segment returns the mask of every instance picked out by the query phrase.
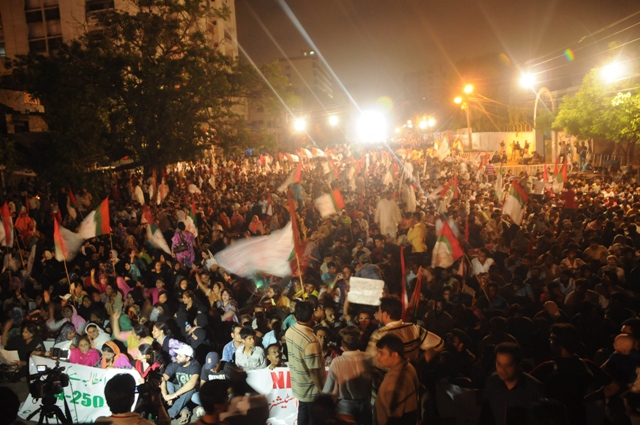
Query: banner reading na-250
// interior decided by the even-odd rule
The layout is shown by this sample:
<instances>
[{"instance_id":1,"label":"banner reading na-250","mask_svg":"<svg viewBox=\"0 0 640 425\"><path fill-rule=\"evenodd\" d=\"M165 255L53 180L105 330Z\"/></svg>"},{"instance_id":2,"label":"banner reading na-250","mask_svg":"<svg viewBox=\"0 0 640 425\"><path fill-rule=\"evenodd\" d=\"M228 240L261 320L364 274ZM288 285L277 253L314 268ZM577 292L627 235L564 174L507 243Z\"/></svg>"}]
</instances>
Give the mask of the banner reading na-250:
<instances>
[{"instance_id":1,"label":"banner reading na-250","mask_svg":"<svg viewBox=\"0 0 640 425\"><path fill-rule=\"evenodd\" d=\"M69 376L69 386L63 388L63 393L56 395L57 400L56 405L60 407L63 413L65 412L63 398L67 401L73 423L85 423L94 422L98 416L110 416L111 414L104 398L104 389L107 381L117 374L128 373L132 375L138 384L142 380L137 370L127 369L103 369L74 364L66 362L60 362L60 366L65 367L64 373ZM30 393L18 412L21 419L25 419L40 407L42 400L35 400ZM37 374L37 365L43 365L51 369L55 367L56 362L48 357L31 356L29 363L29 374ZM37 413L30 421L37 422L41 413Z\"/></svg>"}]
</instances>

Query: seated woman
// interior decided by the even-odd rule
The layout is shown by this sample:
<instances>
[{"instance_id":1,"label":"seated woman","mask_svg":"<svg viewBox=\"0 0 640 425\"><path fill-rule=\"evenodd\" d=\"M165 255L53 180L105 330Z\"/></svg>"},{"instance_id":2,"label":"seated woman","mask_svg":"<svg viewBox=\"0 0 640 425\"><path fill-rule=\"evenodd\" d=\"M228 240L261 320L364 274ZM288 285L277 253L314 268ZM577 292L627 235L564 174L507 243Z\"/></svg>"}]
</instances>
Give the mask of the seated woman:
<instances>
[{"instance_id":1,"label":"seated woman","mask_svg":"<svg viewBox=\"0 0 640 425\"><path fill-rule=\"evenodd\" d=\"M165 366L159 349L154 348L154 346L149 344L142 344L139 348L139 355L135 362L135 368L140 374L143 380L146 381L149 374L153 372L162 373Z\"/></svg>"},{"instance_id":2,"label":"seated woman","mask_svg":"<svg viewBox=\"0 0 640 425\"><path fill-rule=\"evenodd\" d=\"M104 344L102 348L102 360L99 366L103 369L112 368L120 368L129 369L131 368L131 364L127 356L121 353L117 345L113 341L109 341Z\"/></svg>"},{"instance_id":3,"label":"seated woman","mask_svg":"<svg viewBox=\"0 0 640 425\"><path fill-rule=\"evenodd\" d=\"M74 326L72 323L68 322L63 325L60 330L51 351L46 354L61 360L67 360L71 349L76 347L78 336Z\"/></svg>"},{"instance_id":4,"label":"seated woman","mask_svg":"<svg viewBox=\"0 0 640 425\"><path fill-rule=\"evenodd\" d=\"M94 367L100 360L100 353L98 350L91 348L91 342L88 337L85 335L79 338L78 344L78 348L71 348L68 362L76 364Z\"/></svg>"},{"instance_id":5,"label":"seated woman","mask_svg":"<svg viewBox=\"0 0 640 425\"><path fill-rule=\"evenodd\" d=\"M180 309L176 314L176 320L188 345L195 349L200 345L206 341L207 337L206 328L208 325L208 310L196 299L193 291L189 290L184 292Z\"/></svg>"},{"instance_id":6,"label":"seated woman","mask_svg":"<svg viewBox=\"0 0 640 425\"><path fill-rule=\"evenodd\" d=\"M111 336L96 323L91 322L85 327L86 334L90 340L91 346L94 350L100 351L105 343L111 340Z\"/></svg>"},{"instance_id":7,"label":"seated woman","mask_svg":"<svg viewBox=\"0 0 640 425\"><path fill-rule=\"evenodd\" d=\"M221 320L224 321L234 322L238 323L238 307L237 303L233 298L233 293L228 289L226 288L221 291L221 301L216 302L216 306L221 312Z\"/></svg>"},{"instance_id":8,"label":"seated woman","mask_svg":"<svg viewBox=\"0 0 640 425\"><path fill-rule=\"evenodd\" d=\"M138 358L139 354L138 348L142 343L153 344L153 339L150 334L148 327L142 324L136 324L133 328L133 330L125 331L120 331L119 319L122 313L116 312L112 315L113 333L114 338L124 342L127 348L127 352L132 359Z\"/></svg>"},{"instance_id":9,"label":"seated woman","mask_svg":"<svg viewBox=\"0 0 640 425\"><path fill-rule=\"evenodd\" d=\"M38 333L36 326L32 324L23 324L21 330L21 334L9 338L9 334L14 322L12 318L5 323L2 334L1 342L7 351L18 351L19 359L18 365L21 367L20 376L26 376L28 370L27 365L29 358L32 354L39 355L44 354L45 348L42 339Z\"/></svg>"}]
</instances>

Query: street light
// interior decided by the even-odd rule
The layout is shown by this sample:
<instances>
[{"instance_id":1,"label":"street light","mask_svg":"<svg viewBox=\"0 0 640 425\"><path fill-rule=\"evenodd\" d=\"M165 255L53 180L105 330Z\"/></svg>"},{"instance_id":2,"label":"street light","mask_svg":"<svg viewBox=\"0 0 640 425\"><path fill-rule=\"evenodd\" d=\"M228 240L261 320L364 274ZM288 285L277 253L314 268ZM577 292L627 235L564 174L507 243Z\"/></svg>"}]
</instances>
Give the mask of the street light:
<instances>
[{"instance_id":1,"label":"street light","mask_svg":"<svg viewBox=\"0 0 640 425\"><path fill-rule=\"evenodd\" d=\"M337 126L339 122L339 120L338 116L334 115L331 115L329 118L329 124L332 126Z\"/></svg>"},{"instance_id":2,"label":"street light","mask_svg":"<svg viewBox=\"0 0 640 425\"><path fill-rule=\"evenodd\" d=\"M600 75L605 83L611 83L616 81L622 78L626 72L626 68L621 62L612 62L602 67L600 71Z\"/></svg>"},{"instance_id":3,"label":"street light","mask_svg":"<svg viewBox=\"0 0 640 425\"><path fill-rule=\"evenodd\" d=\"M467 94L471 94L473 92L474 88L475 87L471 84L466 84L464 88L464 93Z\"/></svg>"},{"instance_id":4,"label":"street light","mask_svg":"<svg viewBox=\"0 0 640 425\"><path fill-rule=\"evenodd\" d=\"M422 119L419 123L419 127L421 130L425 130L428 126L428 122L427 119Z\"/></svg>"},{"instance_id":5,"label":"street light","mask_svg":"<svg viewBox=\"0 0 640 425\"><path fill-rule=\"evenodd\" d=\"M387 119L381 112L373 110L368 110L363 112L358 121L357 129L360 140L365 143L372 143L386 140L387 134Z\"/></svg>"},{"instance_id":6,"label":"street light","mask_svg":"<svg viewBox=\"0 0 640 425\"><path fill-rule=\"evenodd\" d=\"M470 114L468 100L469 102L469 96L473 91L475 87L471 84L465 85L463 90L466 95L464 98L462 96L458 96L454 98L454 103L460 104L462 109L464 109L466 113L467 127L468 142L468 146L472 146L472 132L470 124Z\"/></svg>"},{"instance_id":7,"label":"street light","mask_svg":"<svg viewBox=\"0 0 640 425\"><path fill-rule=\"evenodd\" d=\"M294 120L293 124L293 128L295 132L303 132L305 131L307 126L307 122L305 118L298 118Z\"/></svg>"},{"instance_id":8,"label":"street light","mask_svg":"<svg viewBox=\"0 0 640 425\"><path fill-rule=\"evenodd\" d=\"M430 117L427 121L428 128L429 127L434 127L436 123L436 121L434 117Z\"/></svg>"},{"instance_id":9,"label":"street light","mask_svg":"<svg viewBox=\"0 0 640 425\"><path fill-rule=\"evenodd\" d=\"M520 83L521 87L526 88L533 88L533 87L536 83L536 76L532 73L523 73L520 78Z\"/></svg>"},{"instance_id":10,"label":"street light","mask_svg":"<svg viewBox=\"0 0 640 425\"><path fill-rule=\"evenodd\" d=\"M454 103L459 104L461 104L463 100L461 96L458 96L454 98Z\"/></svg>"}]
</instances>

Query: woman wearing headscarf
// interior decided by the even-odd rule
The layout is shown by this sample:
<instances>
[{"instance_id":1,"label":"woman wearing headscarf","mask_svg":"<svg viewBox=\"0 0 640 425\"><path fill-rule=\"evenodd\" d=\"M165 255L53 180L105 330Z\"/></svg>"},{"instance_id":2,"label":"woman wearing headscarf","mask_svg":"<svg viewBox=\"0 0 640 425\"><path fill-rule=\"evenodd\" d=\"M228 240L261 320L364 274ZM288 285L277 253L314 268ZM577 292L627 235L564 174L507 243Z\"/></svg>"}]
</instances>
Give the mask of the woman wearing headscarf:
<instances>
[{"instance_id":1,"label":"woman wearing headscarf","mask_svg":"<svg viewBox=\"0 0 640 425\"><path fill-rule=\"evenodd\" d=\"M49 319L46 324L49 329L53 331L59 331L64 324L69 322L73 324L76 331L83 334L86 322L82 317L77 314L75 307L71 304L65 305L62 309L62 319L56 321L54 314L54 303L49 303Z\"/></svg>"},{"instance_id":2,"label":"woman wearing headscarf","mask_svg":"<svg viewBox=\"0 0 640 425\"><path fill-rule=\"evenodd\" d=\"M208 325L208 310L196 299L193 291L189 290L184 292L182 300L183 304L181 305L179 310L176 314L176 321L181 330L183 335L186 339L187 344L195 349L204 342L206 341L207 335L205 330Z\"/></svg>"},{"instance_id":3,"label":"woman wearing headscarf","mask_svg":"<svg viewBox=\"0 0 640 425\"><path fill-rule=\"evenodd\" d=\"M103 345L107 342L111 340L110 335L101 328L98 324L89 322L85 329L87 335L91 343L92 348L101 351Z\"/></svg>"},{"instance_id":4,"label":"woman wearing headscarf","mask_svg":"<svg viewBox=\"0 0 640 425\"><path fill-rule=\"evenodd\" d=\"M73 324L67 321L60 329L58 335L55 339L55 342L53 346L50 354L53 355L63 360L68 359L69 351L77 346L77 336L76 330ZM57 350L54 352L53 350Z\"/></svg>"},{"instance_id":5,"label":"woman wearing headscarf","mask_svg":"<svg viewBox=\"0 0 640 425\"><path fill-rule=\"evenodd\" d=\"M264 235L265 232L263 224L259 219L258 215L254 215L248 227L249 231L252 236L260 236Z\"/></svg>"},{"instance_id":6,"label":"woman wearing headscarf","mask_svg":"<svg viewBox=\"0 0 640 425\"><path fill-rule=\"evenodd\" d=\"M124 368L129 369L131 368L131 364L127 356L121 353L116 343L112 341L108 341L103 345L102 350L102 360L99 366L103 369L112 368Z\"/></svg>"}]
</instances>

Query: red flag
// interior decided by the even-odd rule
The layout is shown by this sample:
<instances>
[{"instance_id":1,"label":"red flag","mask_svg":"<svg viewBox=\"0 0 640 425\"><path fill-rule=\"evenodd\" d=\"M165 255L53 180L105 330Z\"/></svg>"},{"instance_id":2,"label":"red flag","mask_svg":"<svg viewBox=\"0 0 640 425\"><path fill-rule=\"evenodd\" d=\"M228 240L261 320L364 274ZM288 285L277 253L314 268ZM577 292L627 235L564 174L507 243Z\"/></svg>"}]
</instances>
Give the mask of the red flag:
<instances>
[{"instance_id":1,"label":"red flag","mask_svg":"<svg viewBox=\"0 0 640 425\"><path fill-rule=\"evenodd\" d=\"M555 161L554 172L554 176L557 176L558 174L558 159L557 157Z\"/></svg>"},{"instance_id":2,"label":"red flag","mask_svg":"<svg viewBox=\"0 0 640 425\"><path fill-rule=\"evenodd\" d=\"M302 162L299 162L297 165L295 173L293 178L293 182L296 183L300 183L301 181L302 166Z\"/></svg>"},{"instance_id":3,"label":"red flag","mask_svg":"<svg viewBox=\"0 0 640 425\"><path fill-rule=\"evenodd\" d=\"M260 157L260 159L259 159L262 166L264 167L265 165L265 158L263 154L261 154Z\"/></svg>"},{"instance_id":4,"label":"red flag","mask_svg":"<svg viewBox=\"0 0 640 425\"><path fill-rule=\"evenodd\" d=\"M73 205L77 208L78 206L78 202L70 186L68 188L68 193L69 199Z\"/></svg>"},{"instance_id":5,"label":"red flag","mask_svg":"<svg viewBox=\"0 0 640 425\"><path fill-rule=\"evenodd\" d=\"M457 181L457 175L453 177L454 195L454 199L458 199L459 197L459 191Z\"/></svg>"},{"instance_id":6,"label":"red flag","mask_svg":"<svg viewBox=\"0 0 640 425\"><path fill-rule=\"evenodd\" d=\"M416 320L417 318L418 308L420 300L422 280L422 267L419 267L418 273L416 278L416 282L408 307L407 311L405 312L406 316L406 320Z\"/></svg>"},{"instance_id":7,"label":"red flag","mask_svg":"<svg viewBox=\"0 0 640 425\"><path fill-rule=\"evenodd\" d=\"M287 190L288 207L291 219L294 245L294 253L298 258L298 260L303 256L304 250L300 237L300 235L296 213L295 202L294 202L291 189ZM302 276L304 270L299 270L299 276ZM297 266L297 261L292 262ZM293 260L297 260L294 257Z\"/></svg>"},{"instance_id":8,"label":"red flag","mask_svg":"<svg viewBox=\"0 0 640 425\"><path fill-rule=\"evenodd\" d=\"M544 165L543 176L543 178L545 185L548 181L548 171L546 163Z\"/></svg>"},{"instance_id":9,"label":"red flag","mask_svg":"<svg viewBox=\"0 0 640 425\"><path fill-rule=\"evenodd\" d=\"M14 242L14 230L13 223L10 211L6 202L5 202L2 207L0 211L2 218L2 224L4 231L4 239L0 240L0 244L3 246L12 247Z\"/></svg>"}]
</instances>

